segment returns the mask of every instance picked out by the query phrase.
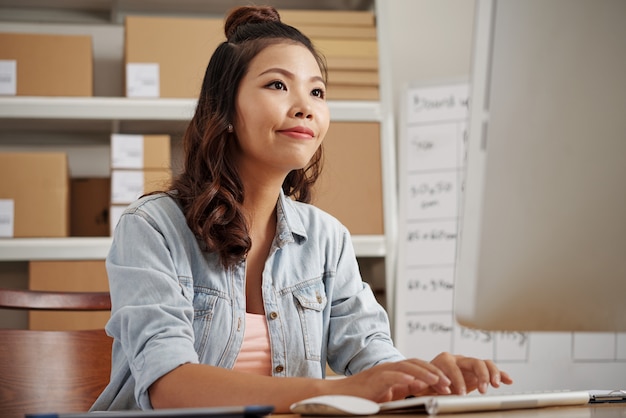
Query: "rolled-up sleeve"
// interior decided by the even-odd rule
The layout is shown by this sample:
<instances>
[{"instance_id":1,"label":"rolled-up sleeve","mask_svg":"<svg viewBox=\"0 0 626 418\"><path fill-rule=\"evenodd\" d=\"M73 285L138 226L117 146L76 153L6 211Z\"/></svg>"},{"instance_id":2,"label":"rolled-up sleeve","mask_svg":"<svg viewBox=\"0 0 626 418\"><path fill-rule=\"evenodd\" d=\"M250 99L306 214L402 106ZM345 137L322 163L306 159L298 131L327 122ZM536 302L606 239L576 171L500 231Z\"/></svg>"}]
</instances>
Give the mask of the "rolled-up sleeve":
<instances>
[{"instance_id":1,"label":"rolled-up sleeve","mask_svg":"<svg viewBox=\"0 0 626 418\"><path fill-rule=\"evenodd\" d=\"M131 240L114 240L106 261L113 304L110 319L106 327L107 333L116 339L121 347L135 382L135 400L142 409L152 408L147 390L157 379L184 363L198 363L198 356L194 348L193 315L192 295L187 294L179 282L180 274L175 268L168 244L154 222L139 210L125 212L116 228L116 234L135 237Z\"/></svg>"},{"instance_id":2,"label":"rolled-up sleeve","mask_svg":"<svg viewBox=\"0 0 626 418\"><path fill-rule=\"evenodd\" d=\"M377 301L369 285L362 280L349 233L344 230L338 241L337 256L332 286L332 304L330 314L330 324L328 350L328 358L329 364L333 370L348 375L354 374L384 362L398 361L405 358L394 346L390 334L388 315L382 306Z\"/></svg>"}]
</instances>

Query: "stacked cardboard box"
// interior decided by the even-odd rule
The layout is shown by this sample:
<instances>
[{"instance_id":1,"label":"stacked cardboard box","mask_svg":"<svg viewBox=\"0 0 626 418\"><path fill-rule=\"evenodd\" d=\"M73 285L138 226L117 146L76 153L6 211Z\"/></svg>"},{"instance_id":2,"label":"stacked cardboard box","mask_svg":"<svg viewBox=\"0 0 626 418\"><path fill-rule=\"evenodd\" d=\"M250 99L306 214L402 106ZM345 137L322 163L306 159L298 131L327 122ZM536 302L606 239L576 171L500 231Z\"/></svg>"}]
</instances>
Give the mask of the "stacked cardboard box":
<instances>
[{"instance_id":1,"label":"stacked cardboard box","mask_svg":"<svg viewBox=\"0 0 626 418\"><path fill-rule=\"evenodd\" d=\"M112 233L124 208L142 195L157 190L166 190L172 178L171 165L170 135L136 135L114 134L111 137L111 172L110 228Z\"/></svg>"},{"instance_id":2,"label":"stacked cardboard box","mask_svg":"<svg viewBox=\"0 0 626 418\"><path fill-rule=\"evenodd\" d=\"M322 174L316 183L312 203L336 217L348 228L353 235L379 235L384 233L381 164L380 131L379 123L345 122L332 122L323 144L324 150L324 160Z\"/></svg>"},{"instance_id":3,"label":"stacked cardboard box","mask_svg":"<svg viewBox=\"0 0 626 418\"><path fill-rule=\"evenodd\" d=\"M70 225L69 220L69 167L66 153L52 152L1 152L0 157L0 213L0 237L65 237L69 236Z\"/></svg>"},{"instance_id":4,"label":"stacked cardboard box","mask_svg":"<svg viewBox=\"0 0 626 418\"><path fill-rule=\"evenodd\" d=\"M202 81L210 56L220 43L224 41L223 20L216 18L186 18L143 16L127 16L125 20L125 63L126 97L198 98Z\"/></svg>"},{"instance_id":5,"label":"stacked cardboard box","mask_svg":"<svg viewBox=\"0 0 626 418\"><path fill-rule=\"evenodd\" d=\"M128 16L125 21L125 45L126 97L133 97L198 98L205 70L211 55L220 43L224 41L223 19L213 18L189 18ZM374 13L366 11L339 11L279 10L283 22L298 28L310 38L327 60L329 72L328 100L379 100L378 55L377 37Z\"/></svg>"},{"instance_id":6,"label":"stacked cardboard box","mask_svg":"<svg viewBox=\"0 0 626 418\"><path fill-rule=\"evenodd\" d=\"M222 18L188 18L145 16L127 16L125 22L125 43L124 48L126 97L197 98L205 70L211 55L224 38ZM0 33L0 95L51 96L93 96L93 49L91 35L77 35ZM378 100L378 49L375 16L370 11L279 10L283 21L297 27L310 37L327 59L329 68L329 87L328 98L332 100Z\"/></svg>"},{"instance_id":7,"label":"stacked cardboard box","mask_svg":"<svg viewBox=\"0 0 626 418\"><path fill-rule=\"evenodd\" d=\"M0 95L19 96L93 96L93 62L92 39L90 35L58 35L15 33L0 33Z\"/></svg>"},{"instance_id":8,"label":"stacked cardboard box","mask_svg":"<svg viewBox=\"0 0 626 418\"><path fill-rule=\"evenodd\" d=\"M324 165L322 175L316 184L313 203L338 218L355 235L383 234L382 181L381 172L380 127L378 123L347 122L332 122L324 142ZM282 21L297 28L311 38L316 48L326 57L328 68L327 100L379 100L378 52L377 33L374 13L369 11L279 10Z\"/></svg>"},{"instance_id":9,"label":"stacked cardboard box","mask_svg":"<svg viewBox=\"0 0 626 418\"><path fill-rule=\"evenodd\" d=\"M29 261L29 289L33 290L48 291L89 292L109 290L108 282L104 260L82 260L78 261ZM29 329L44 330L64 330L97 329L104 327L110 316L110 312L65 312L31 311L29 315Z\"/></svg>"},{"instance_id":10,"label":"stacked cardboard box","mask_svg":"<svg viewBox=\"0 0 626 418\"><path fill-rule=\"evenodd\" d=\"M378 47L375 17L373 12L366 11L296 10L278 10L284 22L297 28L310 37L316 47L326 57L329 73L327 99L332 100L379 100Z\"/></svg>"}]
</instances>

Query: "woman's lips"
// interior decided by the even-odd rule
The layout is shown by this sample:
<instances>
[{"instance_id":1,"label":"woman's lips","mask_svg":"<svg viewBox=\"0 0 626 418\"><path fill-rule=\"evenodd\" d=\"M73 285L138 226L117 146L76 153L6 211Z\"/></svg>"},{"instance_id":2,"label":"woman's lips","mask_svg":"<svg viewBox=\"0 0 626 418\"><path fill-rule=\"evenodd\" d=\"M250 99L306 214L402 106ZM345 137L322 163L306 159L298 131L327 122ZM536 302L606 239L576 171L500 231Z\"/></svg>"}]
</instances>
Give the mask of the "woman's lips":
<instances>
[{"instance_id":1,"label":"woman's lips","mask_svg":"<svg viewBox=\"0 0 626 418\"><path fill-rule=\"evenodd\" d=\"M278 131L282 134L295 138L305 139L309 139L314 137L314 133L311 129L304 127L295 127L287 129Z\"/></svg>"}]
</instances>

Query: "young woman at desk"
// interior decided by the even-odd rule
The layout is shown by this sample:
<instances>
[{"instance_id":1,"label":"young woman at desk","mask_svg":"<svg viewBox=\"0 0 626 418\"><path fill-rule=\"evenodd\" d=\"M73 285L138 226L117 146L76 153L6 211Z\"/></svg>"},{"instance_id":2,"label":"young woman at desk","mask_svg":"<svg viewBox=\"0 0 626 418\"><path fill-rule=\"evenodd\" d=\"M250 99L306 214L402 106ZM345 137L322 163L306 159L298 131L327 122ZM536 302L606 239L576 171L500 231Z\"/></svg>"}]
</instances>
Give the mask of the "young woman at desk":
<instances>
[{"instance_id":1,"label":"young woman at desk","mask_svg":"<svg viewBox=\"0 0 626 418\"><path fill-rule=\"evenodd\" d=\"M184 136L185 171L175 179L169 192L147 195L128 207L118 223L107 262L113 308L107 331L114 339L111 381L91 410L272 404L277 412L287 412L291 402L322 394L349 394L381 402L410 395L463 393L511 383L510 377L488 361L443 353L431 361L404 358L392 345L386 313L376 301L369 287L362 281L348 231L338 221L310 204L311 188L319 174L322 154L321 144L329 125L329 111L325 97L326 65L307 37L292 27L282 24L274 8L246 7L234 9L225 20L226 41L217 48L208 65L196 110ZM335 372L349 377L338 379L323 379L327 362Z\"/></svg>"}]
</instances>

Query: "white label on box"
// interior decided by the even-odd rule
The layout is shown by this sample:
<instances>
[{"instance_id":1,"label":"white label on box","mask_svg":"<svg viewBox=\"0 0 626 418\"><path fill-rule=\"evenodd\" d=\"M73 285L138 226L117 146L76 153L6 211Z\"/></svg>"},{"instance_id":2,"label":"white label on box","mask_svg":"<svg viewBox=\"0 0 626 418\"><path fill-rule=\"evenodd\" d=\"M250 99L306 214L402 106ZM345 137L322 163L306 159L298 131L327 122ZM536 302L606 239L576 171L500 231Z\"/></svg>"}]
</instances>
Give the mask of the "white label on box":
<instances>
[{"instance_id":1,"label":"white label on box","mask_svg":"<svg viewBox=\"0 0 626 418\"><path fill-rule=\"evenodd\" d=\"M111 204L127 204L134 201L144 193L144 175L143 171L117 170L113 170L111 173Z\"/></svg>"},{"instance_id":2,"label":"white label on box","mask_svg":"<svg viewBox=\"0 0 626 418\"><path fill-rule=\"evenodd\" d=\"M0 60L0 95L6 95L15 96L17 93L17 64L16 60Z\"/></svg>"},{"instance_id":3,"label":"white label on box","mask_svg":"<svg viewBox=\"0 0 626 418\"><path fill-rule=\"evenodd\" d=\"M144 139L142 135L116 134L111 135L111 167L115 169L119 168L134 169L139 169L143 168L144 158Z\"/></svg>"},{"instance_id":4,"label":"white label on box","mask_svg":"<svg viewBox=\"0 0 626 418\"><path fill-rule=\"evenodd\" d=\"M126 97L145 98L156 98L160 97L160 84L159 63L128 63L126 67Z\"/></svg>"},{"instance_id":5,"label":"white label on box","mask_svg":"<svg viewBox=\"0 0 626 418\"><path fill-rule=\"evenodd\" d=\"M14 199L0 199L0 237L5 238L12 238L14 235Z\"/></svg>"}]
</instances>

